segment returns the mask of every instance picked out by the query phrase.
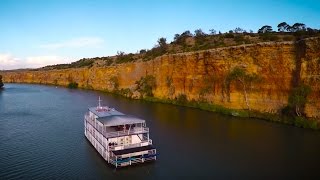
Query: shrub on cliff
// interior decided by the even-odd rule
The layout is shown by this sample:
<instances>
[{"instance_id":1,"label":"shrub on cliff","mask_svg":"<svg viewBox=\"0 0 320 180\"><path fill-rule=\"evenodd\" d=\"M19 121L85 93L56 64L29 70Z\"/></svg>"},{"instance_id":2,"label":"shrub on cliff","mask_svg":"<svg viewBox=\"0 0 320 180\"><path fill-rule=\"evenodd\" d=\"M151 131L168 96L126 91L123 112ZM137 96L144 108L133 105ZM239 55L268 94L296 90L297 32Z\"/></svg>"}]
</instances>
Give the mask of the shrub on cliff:
<instances>
[{"instance_id":1,"label":"shrub on cliff","mask_svg":"<svg viewBox=\"0 0 320 180\"><path fill-rule=\"evenodd\" d=\"M279 39L279 37L277 35L269 33L261 33L259 38L264 41L278 41Z\"/></svg>"},{"instance_id":2,"label":"shrub on cliff","mask_svg":"<svg viewBox=\"0 0 320 180\"><path fill-rule=\"evenodd\" d=\"M139 92L141 97L150 96L148 97L153 97L153 93L152 91L156 86L156 81L155 77L151 75L148 75L144 77L139 78L141 79L135 82L136 86L136 90Z\"/></svg>"},{"instance_id":3,"label":"shrub on cliff","mask_svg":"<svg viewBox=\"0 0 320 180\"><path fill-rule=\"evenodd\" d=\"M1 89L4 85L2 81L2 75L0 75L0 87Z\"/></svg>"},{"instance_id":4,"label":"shrub on cliff","mask_svg":"<svg viewBox=\"0 0 320 180\"><path fill-rule=\"evenodd\" d=\"M117 93L128 98L131 98L133 95L133 91L132 93L131 89L127 88L123 89L123 88L119 90L118 89Z\"/></svg>"},{"instance_id":5,"label":"shrub on cliff","mask_svg":"<svg viewBox=\"0 0 320 180\"><path fill-rule=\"evenodd\" d=\"M134 61L134 54L130 53L129 54L125 54L125 53L120 51L120 53L119 51L117 55L116 62L117 64L129 62Z\"/></svg>"},{"instance_id":6,"label":"shrub on cliff","mask_svg":"<svg viewBox=\"0 0 320 180\"><path fill-rule=\"evenodd\" d=\"M184 32L180 35L181 34L176 34L174 35L174 39L173 43L184 46L185 44L186 39L190 37L193 37L193 34L188 30Z\"/></svg>"},{"instance_id":7,"label":"shrub on cliff","mask_svg":"<svg viewBox=\"0 0 320 180\"><path fill-rule=\"evenodd\" d=\"M229 84L234 81L240 83L235 85L241 86L237 88L240 89L242 89L242 92L244 96L244 100L249 111L251 109L248 96L250 90L253 83L258 82L260 79L257 74L253 73L254 74L248 74L244 69L239 67L235 67L228 75L226 80Z\"/></svg>"},{"instance_id":8,"label":"shrub on cliff","mask_svg":"<svg viewBox=\"0 0 320 180\"><path fill-rule=\"evenodd\" d=\"M109 81L109 82L113 89L111 90L113 91L117 91L119 87L119 81L117 77L115 76L114 76L110 78Z\"/></svg>"},{"instance_id":9,"label":"shrub on cliff","mask_svg":"<svg viewBox=\"0 0 320 180\"><path fill-rule=\"evenodd\" d=\"M226 33L224 36L224 38L234 38L234 34L230 33Z\"/></svg>"},{"instance_id":10,"label":"shrub on cliff","mask_svg":"<svg viewBox=\"0 0 320 180\"><path fill-rule=\"evenodd\" d=\"M176 97L176 101L177 103L182 105L187 103L188 101L187 96L184 94L180 94Z\"/></svg>"},{"instance_id":11,"label":"shrub on cliff","mask_svg":"<svg viewBox=\"0 0 320 180\"><path fill-rule=\"evenodd\" d=\"M78 61L71 63L70 66L72 68L89 67L90 67L92 66L94 62L94 58L84 58L82 59L81 59Z\"/></svg>"},{"instance_id":12,"label":"shrub on cliff","mask_svg":"<svg viewBox=\"0 0 320 180\"><path fill-rule=\"evenodd\" d=\"M195 36L194 36L196 44L195 42L195 44L198 46L203 44L206 43L206 38L207 34L202 31L201 29L198 29L193 32L195 32Z\"/></svg>"},{"instance_id":13,"label":"shrub on cliff","mask_svg":"<svg viewBox=\"0 0 320 180\"><path fill-rule=\"evenodd\" d=\"M304 128L319 129L318 122L318 121L311 119L307 119L303 117L299 117L297 116L293 118L293 122L295 126Z\"/></svg>"},{"instance_id":14,"label":"shrub on cliff","mask_svg":"<svg viewBox=\"0 0 320 180\"><path fill-rule=\"evenodd\" d=\"M302 84L297 87L293 88L288 100L288 106L284 108L283 112L291 116L302 116L304 111L305 105L307 102L307 98L308 96L311 92L311 87L307 85L303 84Z\"/></svg>"},{"instance_id":15,"label":"shrub on cliff","mask_svg":"<svg viewBox=\"0 0 320 180\"><path fill-rule=\"evenodd\" d=\"M70 82L67 87L71 89L75 89L78 88L78 83L74 82Z\"/></svg>"},{"instance_id":16,"label":"shrub on cliff","mask_svg":"<svg viewBox=\"0 0 320 180\"><path fill-rule=\"evenodd\" d=\"M167 47L165 48L158 46L160 47L155 47L150 50L146 51L146 53L144 53L143 60L144 61L148 61L160 56L166 53L168 48Z\"/></svg>"}]
</instances>

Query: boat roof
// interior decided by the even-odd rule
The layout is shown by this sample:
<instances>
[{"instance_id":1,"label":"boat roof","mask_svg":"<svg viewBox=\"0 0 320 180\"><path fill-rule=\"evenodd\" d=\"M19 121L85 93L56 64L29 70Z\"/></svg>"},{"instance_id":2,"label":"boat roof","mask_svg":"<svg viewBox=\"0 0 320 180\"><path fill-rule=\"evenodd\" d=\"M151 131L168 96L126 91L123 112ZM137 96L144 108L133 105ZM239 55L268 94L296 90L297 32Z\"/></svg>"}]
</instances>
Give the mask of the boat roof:
<instances>
[{"instance_id":1,"label":"boat roof","mask_svg":"<svg viewBox=\"0 0 320 180\"><path fill-rule=\"evenodd\" d=\"M145 120L129 115L110 115L112 116L108 116L99 118L96 119L99 121L104 125L107 126L117 126L121 125L132 124L145 123Z\"/></svg>"},{"instance_id":2,"label":"boat roof","mask_svg":"<svg viewBox=\"0 0 320 180\"><path fill-rule=\"evenodd\" d=\"M116 126L128 124L132 124L145 123L145 120L129 115L126 115L118 111L113 108L110 108L106 106L102 107L93 107L89 108L89 112L90 111L99 117L96 119L101 122L103 125L108 126Z\"/></svg>"},{"instance_id":3,"label":"boat roof","mask_svg":"<svg viewBox=\"0 0 320 180\"><path fill-rule=\"evenodd\" d=\"M90 111L96 115L99 117L97 118L99 118L115 115L124 115L124 114L118 111L113 108L107 107L108 106L105 106L101 107L93 107L89 108L89 112Z\"/></svg>"}]
</instances>

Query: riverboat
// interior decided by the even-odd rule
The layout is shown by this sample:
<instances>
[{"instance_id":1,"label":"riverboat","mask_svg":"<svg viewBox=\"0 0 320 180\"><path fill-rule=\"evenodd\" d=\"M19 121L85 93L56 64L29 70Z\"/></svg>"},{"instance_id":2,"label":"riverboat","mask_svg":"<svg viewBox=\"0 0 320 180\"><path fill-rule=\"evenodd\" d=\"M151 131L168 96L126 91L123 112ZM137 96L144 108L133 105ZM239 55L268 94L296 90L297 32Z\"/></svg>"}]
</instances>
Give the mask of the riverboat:
<instances>
[{"instance_id":1,"label":"riverboat","mask_svg":"<svg viewBox=\"0 0 320 180\"><path fill-rule=\"evenodd\" d=\"M153 146L152 141L149 137L149 129L146 125L145 120L129 115L127 115L107 106L101 106L101 101L99 96L99 103L97 107L88 108L88 112L85 114L84 121L84 132L85 136L101 156L109 163L113 165L117 168L145 162L155 161L157 157L156 148Z\"/></svg>"}]
</instances>

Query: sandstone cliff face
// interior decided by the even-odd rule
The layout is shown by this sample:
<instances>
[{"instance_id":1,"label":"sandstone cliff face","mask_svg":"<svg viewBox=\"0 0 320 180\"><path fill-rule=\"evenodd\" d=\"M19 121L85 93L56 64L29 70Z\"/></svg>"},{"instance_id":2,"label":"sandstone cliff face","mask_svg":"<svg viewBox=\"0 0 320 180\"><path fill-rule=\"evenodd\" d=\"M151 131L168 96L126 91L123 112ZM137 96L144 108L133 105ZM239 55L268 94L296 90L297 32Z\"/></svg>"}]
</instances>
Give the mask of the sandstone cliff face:
<instances>
[{"instance_id":1,"label":"sandstone cliff face","mask_svg":"<svg viewBox=\"0 0 320 180\"><path fill-rule=\"evenodd\" d=\"M305 112L308 117L320 117L320 38L313 38L306 41L302 51L297 48L297 43L293 42L269 43L262 43L251 45L247 45L214 49L210 50L176 54L162 56L147 62L136 62L101 68L96 67L45 71L1 72L5 82L30 83L54 84L66 86L69 82L74 81L78 83L79 87L100 90L106 90L111 91L113 87L110 81L111 77L116 76L119 81L120 88L129 88L134 91L136 81L142 77L148 75L153 75L156 79L157 86L153 91L155 97L160 98L168 98L172 99L181 94L185 94L189 100L195 100L204 99L215 104L221 105L228 108L241 109L246 109L243 92L236 83L231 83L230 86L226 86L226 80L231 70L236 67L240 67L246 70L247 73L256 73L261 81L250 84L248 88L248 98L251 109L263 112L276 113L288 103L288 98L296 80L311 86L312 92L308 97L308 102L306 105ZM303 53L299 55L300 50Z\"/></svg>"}]
</instances>

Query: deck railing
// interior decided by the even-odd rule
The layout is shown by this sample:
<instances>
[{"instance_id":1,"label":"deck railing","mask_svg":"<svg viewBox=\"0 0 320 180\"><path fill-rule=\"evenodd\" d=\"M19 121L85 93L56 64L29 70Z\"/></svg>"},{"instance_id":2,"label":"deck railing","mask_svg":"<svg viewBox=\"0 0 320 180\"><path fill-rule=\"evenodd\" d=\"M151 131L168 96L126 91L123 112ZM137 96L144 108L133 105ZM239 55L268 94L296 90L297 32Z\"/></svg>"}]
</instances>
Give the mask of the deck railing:
<instances>
[{"instance_id":1,"label":"deck railing","mask_svg":"<svg viewBox=\"0 0 320 180\"><path fill-rule=\"evenodd\" d=\"M85 117L86 122L87 122L93 126L99 133L103 134L106 138L122 136L129 135L145 133L147 133L149 132L149 128L145 127L135 127L131 129L127 130L117 131L108 132L102 129L101 126L97 127L97 125L93 119L88 116L88 114L86 114Z\"/></svg>"},{"instance_id":2,"label":"deck railing","mask_svg":"<svg viewBox=\"0 0 320 180\"><path fill-rule=\"evenodd\" d=\"M120 150L132 148L139 147L143 146L152 145L152 140L150 139L148 140L142 141L138 143L125 145L113 145L109 146L109 150L113 151L114 150Z\"/></svg>"},{"instance_id":3,"label":"deck railing","mask_svg":"<svg viewBox=\"0 0 320 180\"><path fill-rule=\"evenodd\" d=\"M128 130L119 131L107 132L106 133L105 131L101 133L107 137L114 137L123 136L137 134L143 133L147 133L149 132L149 128L145 127L140 127L142 128L135 128Z\"/></svg>"},{"instance_id":4,"label":"deck railing","mask_svg":"<svg viewBox=\"0 0 320 180\"><path fill-rule=\"evenodd\" d=\"M121 157L121 155L117 156L116 156L112 153L110 153L109 160L110 163L117 167L127 166L130 165L137 163L143 163L148 161L152 161L156 160L157 156L156 149L151 149L153 150L148 150L148 153L140 156L136 156L132 157L131 156L124 158Z\"/></svg>"}]
</instances>

